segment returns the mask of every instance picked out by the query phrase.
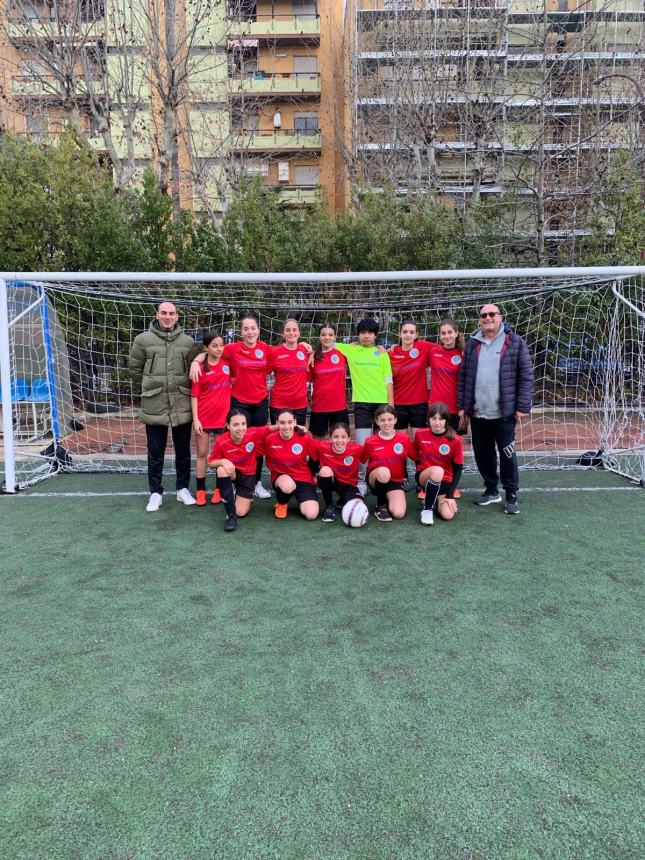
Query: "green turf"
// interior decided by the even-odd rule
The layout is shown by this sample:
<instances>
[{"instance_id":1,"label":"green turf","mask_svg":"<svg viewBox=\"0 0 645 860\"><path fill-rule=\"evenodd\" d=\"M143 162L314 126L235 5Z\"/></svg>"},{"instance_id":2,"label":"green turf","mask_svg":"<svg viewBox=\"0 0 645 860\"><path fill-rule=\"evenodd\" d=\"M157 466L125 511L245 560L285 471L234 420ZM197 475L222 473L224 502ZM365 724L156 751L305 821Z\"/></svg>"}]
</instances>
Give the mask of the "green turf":
<instances>
[{"instance_id":1,"label":"green turf","mask_svg":"<svg viewBox=\"0 0 645 860\"><path fill-rule=\"evenodd\" d=\"M640 858L644 855L641 753L641 591L645 491L523 493L521 517L504 516L499 506L480 510L464 497L459 521L424 530L413 516L398 524L370 523L363 531L299 520L274 521L270 504L263 502L233 536L223 534L221 509L186 509L169 496L157 515L144 513L145 497L32 498L43 492L142 490L143 477L61 476L15 498L0 498L3 544L0 857L5 858L71 858L177 860L256 858L513 860L521 858ZM523 475L524 486L627 486L604 472Z\"/></svg>"}]
</instances>

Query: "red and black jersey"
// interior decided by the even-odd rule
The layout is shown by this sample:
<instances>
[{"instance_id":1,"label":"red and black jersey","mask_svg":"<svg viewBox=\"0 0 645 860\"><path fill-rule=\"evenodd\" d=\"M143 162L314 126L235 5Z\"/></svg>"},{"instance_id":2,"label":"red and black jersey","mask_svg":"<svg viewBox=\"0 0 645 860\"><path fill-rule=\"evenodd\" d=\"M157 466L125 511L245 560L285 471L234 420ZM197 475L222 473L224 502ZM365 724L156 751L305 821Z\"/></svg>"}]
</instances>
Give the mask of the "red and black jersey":
<instances>
[{"instance_id":1,"label":"red and black jersey","mask_svg":"<svg viewBox=\"0 0 645 860\"><path fill-rule=\"evenodd\" d=\"M272 358L275 381L270 393L270 406L276 408L304 409L307 405L307 390L309 355L304 349L298 346L294 349L289 349L284 344L272 348Z\"/></svg>"},{"instance_id":2,"label":"red and black jersey","mask_svg":"<svg viewBox=\"0 0 645 860\"><path fill-rule=\"evenodd\" d=\"M204 363L199 381L191 384L191 395L198 398L197 409L198 418L204 428L213 429L225 427L226 417L230 408L231 390L231 372L229 363L221 359L215 364L211 364L207 359Z\"/></svg>"},{"instance_id":3,"label":"red and black jersey","mask_svg":"<svg viewBox=\"0 0 645 860\"><path fill-rule=\"evenodd\" d=\"M429 402L442 402L446 404L450 412L454 414L458 412L457 401L457 388L463 353L458 347L447 349L439 344L432 344L429 353L429 365L431 369L431 376Z\"/></svg>"},{"instance_id":4,"label":"red and black jersey","mask_svg":"<svg viewBox=\"0 0 645 860\"><path fill-rule=\"evenodd\" d=\"M238 472L247 475L256 475L256 458L263 453L263 441L270 431L268 427L253 427L247 429L241 442L235 444L228 431L216 439L208 457L208 461L227 459L232 462Z\"/></svg>"},{"instance_id":5,"label":"red and black jersey","mask_svg":"<svg viewBox=\"0 0 645 860\"><path fill-rule=\"evenodd\" d=\"M320 465L331 468L337 483L353 486L357 486L359 469L360 455L363 446L355 442L348 442L345 451L341 454L336 453L330 441L315 440L315 444L317 453L315 458L319 461Z\"/></svg>"},{"instance_id":6,"label":"red and black jersey","mask_svg":"<svg viewBox=\"0 0 645 860\"><path fill-rule=\"evenodd\" d=\"M361 462L367 462L367 470L368 474L375 469L382 466L387 467L390 471L392 481L403 481L407 478L406 463L407 458L414 460L416 456L416 450L408 435L397 431L391 439L383 439L378 433L370 437L365 441L360 457Z\"/></svg>"},{"instance_id":7,"label":"red and black jersey","mask_svg":"<svg viewBox=\"0 0 645 860\"><path fill-rule=\"evenodd\" d=\"M329 412L347 409L346 380L347 366L346 357L334 347L329 352L323 352L321 360L315 360L311 369L311 378L313 382L312 412Z\"/></svg>"},{"instance_id":8,"label":"red and black jersey","mask_svg":"<svg viewBox=\"0 0 645 860\"><path fill-rule=\"evenodd\" d=\"M307 432L303 435L295 434L288 440L282 439L278 430L268 434L265 438L262 446L273 483L280 475L288 475L295 481L313 484L314 480L308 465L308 457L315 459L316 455L315 441Z\"/></svg>"},{"instance_id":9,"label":"red and black jersey","mask_svg":"<svg viewBox=\"0 0 645 860\"><path fill-rule=\"evenodd\" d=\"M230 362L233 379L232 393L235 398L241 402L251 404L260 403L267 395L267 375L272 369L272 361L273 349L270 345L258 340L254 348L248 347L242 340L234 343L225 345L224 349L223 358Z\"/></svg>"},{"instance_id":10,"label":"red and black jersey","mask_svg":"<svg viewBox=\"0 0 645 860\"><path fill-rule=\"evenodd\" d=\"M417 430L414 441L416 452L417 470L422 471L433 466L441 467L444 471L443 481L449 483L453 478L453 465L463 465L464 461L462 439L458 436L448 440L444 434L436 435L428 428Z\"/></svg>"},{"instance_id":11,"label":"red and black jersey","mask_svg":"<svg viewBox=\"0 0 645 860\"><path fill-rule=\"evenodd\" d=\"M427 378L428 356L431 344L422 340L416 340L410 350L404 350L400 344L396 346L389 352L393 375L394 395L394 405L412 405L426 402L428 398L428 385Z\"/></svg>"}]
</instances>

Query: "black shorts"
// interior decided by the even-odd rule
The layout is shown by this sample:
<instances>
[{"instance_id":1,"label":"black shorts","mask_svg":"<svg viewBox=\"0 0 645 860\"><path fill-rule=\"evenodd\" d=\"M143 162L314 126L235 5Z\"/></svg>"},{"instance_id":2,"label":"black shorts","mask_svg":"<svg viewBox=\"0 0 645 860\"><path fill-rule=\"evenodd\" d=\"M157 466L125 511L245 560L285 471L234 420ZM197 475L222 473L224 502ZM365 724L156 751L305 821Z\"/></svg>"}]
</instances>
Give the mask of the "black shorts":
<instances>
[{"instance_id":1,"label":"black shorts","mask_svg":"<svg viewBox=\"0 0 645 860\"><path fill-rule=\"evenodd\" d=\"M333 490L338 494L340 502L343 506L353 499L363 499L362 495L359 492L357 486L337 483L334 479L333 486Z\"/></svg>"},{"instance_id":2,"label":"black shorts","mask_svg":"<svg viewBox=\"0 0 645 860\"><path fill-rule=\"evenodd\" d=\"M253 499L256 482L256 476L237 472L234 483L236 495L242 498L251 500Z\"/></svg>"},{"instance_id":3,"label":"black shorts","mask_svg":"<svg viewBox=\"0 0 645 860\"><path fill-rule=\"evenodd\" d=\"M386 404L376 403L354 402L354 423L355 429L367 429L376 430L376 425L374 419L374 414L379 407Z\"/></svg>"},{"instance_id":4,"label":"black shorts","mask_svg":"<svg viewBox=\"0 0 645 860\"><path fill-rule=\"evenodd\" d=\"M262 427L267 425L268 421L268 396L258 403L252 404L242 402L233 397L231 399L231 408L238 408L246 414L247 418L247 423L249 427Z\"/></svg>"},{"instance_id":5,"label":"black shorts","mask_svg":"<svg viewBox=\"0 0 645 860\"><path fill-rule=\"evenodd\" d=\"M302 481L295 481L295 490L290 494L285 493L284 491L280 490L282 494L290 498L294 495L299 505L300 504L307 501L318 501L318 498L315 485ZM275 492L276 488L275 482L272 482L272 486Z\"/></svg>"},{"instance_id":6,"label":"black shorts","mask_svg":"<svg viewBox=\"0 0 645 860\"><path fill-rule=\"evenodd\" d=\"M295 414L297 424L304 427L306 425L307 407L303 407L305 408L289 410ZM278 408L271 406L269 411L270 413L270 424L277 424L277 417L279 413L289 407L284 407Z\"/></svg>"},{"instance_id":7,"label":"black shorts","mask_svg":"<svg viewBox=\"0 0 645 860\"><path fill-rule=\"evenodd\" d=\"M399 405L395 404L397 419L396 430L404 430L410 427L417 429L427 427L428 402L423 403L408 405Z\"/></svg>"},{"instance_id":8,"label":"black shorts","mask_svg":"<svg viewBox=\"0 0 645 860\"><path fill-rule=\"evenodd\" d=\"M399 490L405 493L404 486L405 482L399 481L390 481L385 484L385 492L387 493L391 491ZM369 474L368 476L368 485L372 493L372 494L376 495L375 491L369 481Z\"/></svg>"},{"instance_id":9,"label":"black shorts","mask_svg":"<svg viewBox=\"0 0 645 860\"><path fill-rule=\"evenodd\" d=\"M348 409L325 412L311 412L309 423L309 432L316 437L323 437L327 435L334 424L341 422L349 425L349 418Z\"/></svg>"},{"instance_id":10,"label":"black shorts","mask_svg":"<svg viewBox=\"0 0 645 860\"><path fill-rule=\"evenodd\" d=\"M222 433L226 432L226 428L203 428L203 432L209 434L213 434L214 436L218 436L224 434Z\"/></svg>"},{"instance_id":11,"label":"black shorts","mask_svg":"<svg viewBox=\"0 0 645 860\"><path fill-rule=\"evenodd\" d=\"M460 417L458 413L451 413L448 423L449 426L456 431L458 430L460 421Z\"/></svg>"}]
</instances>

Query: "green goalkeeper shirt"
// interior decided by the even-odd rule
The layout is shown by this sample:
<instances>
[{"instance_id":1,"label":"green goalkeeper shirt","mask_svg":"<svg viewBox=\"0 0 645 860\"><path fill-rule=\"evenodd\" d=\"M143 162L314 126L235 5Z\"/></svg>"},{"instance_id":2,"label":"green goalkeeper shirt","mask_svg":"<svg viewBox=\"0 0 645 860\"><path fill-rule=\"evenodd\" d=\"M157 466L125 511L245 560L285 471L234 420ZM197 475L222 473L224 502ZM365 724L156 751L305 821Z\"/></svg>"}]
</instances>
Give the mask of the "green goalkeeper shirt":
<instances>
[{"instance_id":1,"label":"green goalkeeper shirt","mask_svg":"<svg viewBox=\"0 0 645 860\"><path fill-rule=\"evenodd\" d=\"M359 344L336 343L335 347L347 358L352 384L352 401L379 404L388 402L387 384L392 382L392 373L390 359L387 352L382 352L376 347L364 347Z\"/></svg>"}]
</instances>

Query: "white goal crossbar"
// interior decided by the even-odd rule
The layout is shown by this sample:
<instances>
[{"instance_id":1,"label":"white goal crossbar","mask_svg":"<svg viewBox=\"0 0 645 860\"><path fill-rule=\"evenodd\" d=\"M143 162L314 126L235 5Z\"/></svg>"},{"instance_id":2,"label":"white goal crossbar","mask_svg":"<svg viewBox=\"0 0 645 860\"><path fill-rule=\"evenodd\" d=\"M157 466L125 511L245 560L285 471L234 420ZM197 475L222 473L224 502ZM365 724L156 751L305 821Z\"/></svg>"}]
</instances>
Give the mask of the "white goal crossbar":
<instances>
[{"instance_id":1,"label":"white goal crossbar","mask_svg":"<svg viewBox=\"0 0 645 860\"><path fill-rule=\"evenodd\" d=\"M567 468L589 465L583 454L634 481L645 482L645 443L643 393L645 381L645 266L610 266L385 272L262 273L0 273L0 378L2 385L2 454L5 492L11 493L59 471L131 471L145 468L145 449L135 417L137 394L132 392L126 366L130 341L152 321L156 303L167 297L181 306L183 324L198 341L204 329L216 329L230 339L243 312L252 311L259 315L262 340L279 341L282 320L289 315L299 320L303 336L314 343L320 323L333 322L340 340L352 337L356 320L366 314L378 317L386 346L396 341L400 321L413 316L423 337L434 340L438 322L448 316L467 334L475 328L478 306L487 301L496 301L515 330L528 341L536 370L535 413L517 442L522 468Z\"/></svg>"}]
</instances>

